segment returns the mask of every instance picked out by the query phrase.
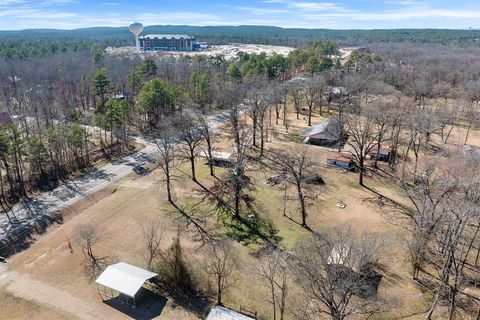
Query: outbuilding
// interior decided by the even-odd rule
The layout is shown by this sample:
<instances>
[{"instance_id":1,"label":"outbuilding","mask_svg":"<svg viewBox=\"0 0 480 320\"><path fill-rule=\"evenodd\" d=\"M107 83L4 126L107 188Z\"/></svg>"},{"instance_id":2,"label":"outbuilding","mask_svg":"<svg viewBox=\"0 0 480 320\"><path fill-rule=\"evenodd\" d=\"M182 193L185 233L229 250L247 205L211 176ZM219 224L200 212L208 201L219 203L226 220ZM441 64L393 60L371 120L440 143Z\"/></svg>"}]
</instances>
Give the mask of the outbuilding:
<instances>
[{"instance_id":1,"label":"outbuilding","mask_svg":"<svg viewBox=\"0 0 480 320\"><path fill-rule=\"evenodd\" d=\"M327 158L326 162L327 166L334 167L347 170L353 170L354 168L354 164L353 157L351 154L335 152L330 152L327 154Z\"/></svg>"},{"instance_id":2,"label":"outbuilding","mask_svg":"<svg viewBox=\"0 0 480 320\"><path fill-rule=\"evenodd\" d=\"M141 289L144 285L147 282L153 278L157 277L157 274L123 262L119 262L106 268L104 272L96 279L97 289L103 301L118 297L122 298L123 302L130 305L135 306L139 297Z\"/></svg>"},{"instance_id":3,"label":"outbuilding","mask_svg":"<svg viewBox=\"0 0 480 320\"><path fill-rule=\"evenodd\" d=\"M375 160L377 157L377 151L378 153L378 161L388 162L390 158L391 150L391 148L383 145L381 145L379 150L378 147L376 147L372 148L368 153L369 157L373 160Z\"/></svg>"},{"instance_id":4,"label":"outbuilding","mask_svg":"<svg viewBox=\"0 0 480 320\"><path fill-rule=\"evenodd\" d=\"M211 154L212 156L210 160L214 166L220 167L227 168L232 166L234 162L232 158L233 154L228 152L219 152L213 151ZM206 151L202 153L202 156L206 158L208 161L209 157L209 156L207 152Z\"/></svg>"}]
</instances>

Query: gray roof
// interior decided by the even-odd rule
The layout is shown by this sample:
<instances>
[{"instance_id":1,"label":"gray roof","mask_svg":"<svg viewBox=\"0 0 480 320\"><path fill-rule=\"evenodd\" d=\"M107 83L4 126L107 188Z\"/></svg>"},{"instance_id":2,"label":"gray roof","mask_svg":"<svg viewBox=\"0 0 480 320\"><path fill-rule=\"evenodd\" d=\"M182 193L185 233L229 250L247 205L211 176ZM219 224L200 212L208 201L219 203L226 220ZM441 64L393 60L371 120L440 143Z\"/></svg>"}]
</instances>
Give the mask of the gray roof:
<instances>
[{"instance_id":1,"label":"gray roof","mask_svg":"<svg viewBox=\"0 0 480 320\"><path fill-rule=\"evenodd\" d=\"M480 157L480 148L471 146L465 145L462 149L463 154L466 155L474 157Z\"/></svg>"},{"instance_id":2,"label":"gray roof","mask_svg":"<svg viewBox=\"0 0 480 320\"><path fill-rule=\"evenodd\" d=\"M152 39L154 38L171 40L174 39L195 39L195 37L189 35L175 34L148 34L146 35L141 37L139 37L143 39L148 38Z\"/></svg>"},{"instance_id":3,"label":"gray roof","mask_svg":"<svg viewBox=\"0 0 480 320\"><path fill-rule=\"evenodd\" d=\"M253 318L244 315L224 307L218 306L213 307L207 316L206 320L253 320Z\"/></svg>"},{"instance_id":4,"label":"gray roof","mask_svg":"<svg viewBox=\"0 0 480 320\"><path fill-rule=\"evenodd\" d=\"M322 139L329 140L335 140L339 139L341 133L341 129L340 124L336 121L332 119L328 119L317 125L312 128L308 128L303 132L302 136L307 137L317 136Z\"/></svg>"}]
</instances>

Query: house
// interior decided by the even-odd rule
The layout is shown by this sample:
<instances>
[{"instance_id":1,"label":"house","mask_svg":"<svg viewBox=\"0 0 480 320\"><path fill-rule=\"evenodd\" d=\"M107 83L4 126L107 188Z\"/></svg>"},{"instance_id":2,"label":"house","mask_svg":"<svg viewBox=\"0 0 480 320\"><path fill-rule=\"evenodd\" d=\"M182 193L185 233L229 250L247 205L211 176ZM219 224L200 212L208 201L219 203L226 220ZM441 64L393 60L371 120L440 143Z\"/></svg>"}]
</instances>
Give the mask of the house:
<instances>
[{"instance_id":1,"label":"house","mask_svg":"<svg viewBox=\"0 0 480 320\"><path fill-rule=\"evenodd\" d=\"M257 317L253 318L242 313L234 311L230 309L220 306L214 306L216 307L212 308L207 316L206 320L255 320Z\"/></svg>"},{"instance_id":2,"label":"house","mask_svg":"<svg viewBox=\"0 0 480 320\"><path fill-rule=\"evenodd\" d=\"M335 152L329 152L327 155L326 165L330 167L334 167L347 170L353 170L354 168L354 164L353 157L351 154Z\"/></svg>"},{"instance_id":3,"label":"house","mask_svg":"<svg viewBox=\"0 0 480 320\"><path fill-rule=\"evenodd\" d=\"M331 147L337 145L341 137L342 130L340 124L336 121L332 119L327 119L321 123L305 130L302 135L304 138L303 143L322 146L327 146Z\"/></svg>"}]
</instances>

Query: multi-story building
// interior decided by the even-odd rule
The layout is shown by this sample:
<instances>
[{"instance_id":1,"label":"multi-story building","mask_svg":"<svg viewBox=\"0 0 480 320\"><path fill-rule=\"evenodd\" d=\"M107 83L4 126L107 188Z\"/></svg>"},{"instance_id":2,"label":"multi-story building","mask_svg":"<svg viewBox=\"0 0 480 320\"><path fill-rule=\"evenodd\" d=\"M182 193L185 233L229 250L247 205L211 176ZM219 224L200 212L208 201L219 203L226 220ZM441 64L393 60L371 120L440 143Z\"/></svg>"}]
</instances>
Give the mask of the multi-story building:
<instances>
[{"instance_id":1,"label":"multi-story building","mask_svg":"<svg viewBox=\"0 0 480 320\"><path fill-rule=\"evenodd\" d=\"M196 38L192 36L186 35L178 35L156 34L151 34L139 37L140 42L140 46L143 51L193 51L197 49Z\"/></svg>"}]
</instances>

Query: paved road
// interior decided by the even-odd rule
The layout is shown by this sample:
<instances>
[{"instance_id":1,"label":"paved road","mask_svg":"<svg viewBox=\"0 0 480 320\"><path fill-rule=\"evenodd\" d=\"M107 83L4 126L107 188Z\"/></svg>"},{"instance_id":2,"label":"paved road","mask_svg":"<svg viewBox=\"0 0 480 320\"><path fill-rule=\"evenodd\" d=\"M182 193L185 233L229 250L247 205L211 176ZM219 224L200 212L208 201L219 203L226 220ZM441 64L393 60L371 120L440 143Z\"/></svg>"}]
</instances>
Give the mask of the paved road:
<instances>
[{"instance_id":1,"label":"paved road","mask_svg":"<svg viewBox=\"0 0 480 320\"><path fill-rule=\"evenodd\" d=\"M16 222L10 223L6 214L0 214L0 241L8 237L20 228L27 228L35 222L49 214L62 209L96 192L110 184L133 172L135 166L142 165L148 162L154 162L156 150L156 145L141 138L136 138L137 142L144 144L145 148L138 152L115 161L104 166L96 171L87 174L69 182L52 190L33 197L28 201L19 205L14 206L12 210L8 212L8 216ZM212 130L216 130L221 125L227 121L227 116L224 114L219 114L208 117L209 123Z\"/></svg>"}]
</instances>

